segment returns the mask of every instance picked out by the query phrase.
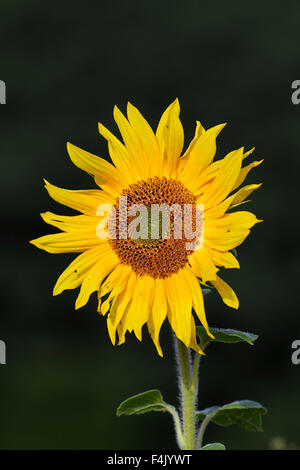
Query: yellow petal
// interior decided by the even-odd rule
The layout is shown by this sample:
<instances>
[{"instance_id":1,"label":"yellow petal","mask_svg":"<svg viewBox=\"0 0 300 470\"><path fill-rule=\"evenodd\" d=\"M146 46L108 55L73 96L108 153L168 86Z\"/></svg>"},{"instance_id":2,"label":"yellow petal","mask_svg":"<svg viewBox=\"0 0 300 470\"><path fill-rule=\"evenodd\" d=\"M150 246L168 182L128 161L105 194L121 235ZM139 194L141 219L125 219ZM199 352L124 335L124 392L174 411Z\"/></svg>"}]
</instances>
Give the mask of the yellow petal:
<instances>
[{"instance_id":1,"label":"yellow petal","mask_svg":"<svg viewBox=\"0 0 300 470\"><path fill-rule=\"evenodd\" d=\"M180 159L181 164L182 163L186 162L189 157L191 152L199 138L205 133L205 130L201 123L198 121L196 121L196 126L194 138L191 141L187 149Z\"/></svg>"},{"instance_id":2,"label":"yellow petal","mask_svg":"<svg viewBox=\"0 0 300 470\"><path fill-rule=\"evenodd\" d=\"M99 218L84 215L70 216L64 216L58 215L50 212L46 212L40 214L43 220L47 223L63 231L68 232L89 232L96 231L96 226L99 220Z\"/></svg>"},{"instance_id":3,"label":"yellow petal","mask_svg":"<svg viewBox=\"0 0 300 470\"><path fill-rule=\"evenodd\" d=\"M141 328L147 319L147 316L150 315L149 307L151 303L151 299L148 298L149 294L149 290L147 288L147 281L150 276L141 276L137 275L135 278L135 284L132 292L132 296L126 312L124 315L124 320L121 326L118 330L119 336L119 345L123 342L126 331L132 332L133 329L138 339L141 340ZM143 299L146 295L145 305L143 305Z\"/></svg>"},{"instance_id":4,"label":"yellow petal","mask_svg":"<svg viewBox=\"0 0 300 470\"><path fill-rule=\"evenodd\" d=\"M136 281L136 277L135 273L131 272L128 281L127 285L124 290L120 295L115 298L115 302L116 308L113 313L108 315L107 324L111 341L114 346L115 342L116 331L117 327L120 336L120 340L119 345L124 341L124 337L126 330L121 331L124 325L123 321L121 326L120 323L123 318L130 302L132 298L133 290L135 286ZM103 313L101 309L99 313Z\"/></svg>"},{"instance_id":5,"label":"yellow petal","mask_svg":"<svg viewBox=\"0 0 300 470\"><path fill-rule=\"evenodd\" d=\"M256 167L260 165L263 161L264 160L259 160L261 161L255 161L250 164L246 166L241 169L233 187L232 190L234 190L240 186L243 183L251 169Z\"/></svg>"},{"instance_id":6,"label":"yellow petal","mask_svg":"<svg viewBox=\"0 0 300 470\"><path fill-rule=\"evenodd\" d=\"M191 340L191 321L190 319L192 315L192 298L189 287L187 283L182 269L175 274L174 278L175 286L178 296L179 316L182 320L182 328L184 332L185 345L189 348Z\"/></svg>"},{"instance_id":7,"label":"yellow petal","mask_svg":"<svg viewBox=\"0 0 300 470\"><path fill-rule=\"evenodd\" d=\"M102 282L105 277L116 267L119 262L118 258L111 249L107 243L106 248L102 253L101 259L90 269L84 278L81 287L80 292L77 298L75 305L75 309L79 309L87 303L91 294L99 289Z\"/></svg>"},{"instance_id":8,"label":"yellow petal","mask_svg":"<svg viewBox=\"0 0 300 470\"><path fill-rule=\"evenodd\" d=\"M204 193L207 186L210 183L215 179L223 163L223 159L220 159L210 164L199 176L197 187L198 188L195 188L193 192L195 196L198 196ZM244 159L254 151L254 148L249 151L243 154L243 159Z\"/></svg>"},{"instance_id":9,"label":"yellow petal","mask_svg":"<svg viewBox=\"0 0 300 470\"><path fill-rule=\"evenodd\" d=\"M117 124L121 134L127 150L131 166L139 177L139 179L145 178L149 177L150 170L149 169L149 162L145 160L143 153L143 149L139 140L134 130L131 125L126 118L120 111L116 105L114 108L114 118Z\"/></svg>"},{"instance_id":10,"label":"yellow petal","mask_svg":"<svg viewBox=\"0 0 300 470\"><path fill-rule=\"evenodd\" d=\"M89 232L71 232L73 233L65 232L52 234L40 237L36 239L30 241L30 243L43 250L49 253L73 253L82 252L100 245L104 243L101 239L100 241L95 231Z\"/></svg>"},{"instance_id":11,"label":"yellow petal","mask_svg":"<svg viewBox=\"0 0 300 470\"><path fill-rule=\"evenodd\" d=\"M104 315L109 311L114 300L121 294L123 294L126 289L128 283L129 277L132 271L129 266L121 265L117 265L116 267L105 280L98 291L98 312ZM101 302L101 298L109 292L110 293L107 299L103 302ZM115 313L117 314L117 308Z\"/></svg>"},{"instance_id":12,"label":"yellow petal","mask_svg":"<svg viewBox=\"0 0 300 470\"><path fill-rule=\"evenodd\" d=\"M244 153L243 158L244 159L253 153L255 149L255 147L252 148L248 151Z\"/></svg>"},{"instance_id":13,"label":"yellow petal","mask_svg":"<svg viewBox=\"0 0 300 470\"><path fill-rule=\"evenodd\" d=\"M224 216L214 220L210 219L206 220L205 231L206 236L213 237L213 232L218 233L218 230L223 228L226 231L230 230L231 231L244 229L248 229L252 227L257 223L262 221L258 220L254 214L248 211L235 211L237 212L228 213L224 215Z\"/></svg>"},{"instance_id":14,"label":"yellow petal","mask_svg":"<svg viewBox=\"0 0 300 470\"><path fill-rule=\"evenodd\" d=\"M217 290L222 298L224 303L230 307L237 309L238 309L239 305L239 302L237 297L235 293L231 287L224 281L218 277L217 276L217 280L211 282L213 285Z\"/></svg>"},{"instance_id":15,"label":"yellow petal","mask_svg":"<svg viewBox=\"0 0 300 470\"><path fill-rule=\"evenodd\" d=\"M209 247L221 251L226 251L231 250L241 244L249 234L251 230L243 230L239 231L229 232L217 238L210 238L206 237L205 244Z\"/></svg>"},{"instance_id":16,"label":"yellow petal","mask_svg":"<svg viewBox=\"0 0 300 470\"><path fill-rule=\"evenodd\" d=\"M113 345L115 345L115 337L116 329L114 325L115 323L115 319L117 314L118 304L118 300L124 295L122 294L118 297L114 298L111 307L109 314L107 317L107 327L110 339Z\"/></svg>"},{"instance_id":17,"label":"yellow petal","mask_svg":"<svg viewBox=\"0 0 300 470\"><path fill-rule=\"evenodd\" d=\"M235 193L233 200L231 201L231 205L234 205L243 202L254 190L258 189L261 185L262 184L252 184L243 187Z\"/></svg>"},{"instance_id":18,"label":"yellow petal","mask_svg":"<svg viewBox=\"0 0 300 470\"><path fill-rule=\"evenodd\" d=\"M68 142L67 145L67 149L72 162L79 168L94 176L97 184L116 198L122 191L122 187L120 183L124 177L120 171L112 165L103 159L79 148Z\"/></svg>"},{"instance_id":19,"label":"yellow petal","mask_svg":"<svg viewBox=\"0 0 300 470\"><path fill-rule=\"evenodd\" d=\"M190 152L189 157L180 174L181 181L187 185L193 193L199 186L199 179L204 171L211 163L215 155L216 149L216 138L226 124L220 124L204 132L194 145Z\"/></svg>"},{"instance_id":20,"label":"yellow petal","mask_svg":"<svg viewBox=\"0 0 300 470\"><path fill-rule=\"evenodd\" d=\"M144 156L149 163L150 173L151 176L155 175L157 176L161 176L162 170L163 159L160 151L157 139L152 129L146 120L138 110L138 109L128 102L127 110L128 120L137 136L143 149Z\"/></svg>"},{"instance_id":21,"label":"yellow petal","mask_svg":"<svg viewBox=\"0 0 300 470\"><path fill-rule=\"evenodd\" d=\"M101 297L105 296L108 292L113 292L113 297L120 293L123 289L123 284L125 288L129 277L132 271L131 267L126 265L120 264L115 268L103 283L99 291L99 296Z\"/></svg>"},{"instance_id":22,"label":"yellow petal","mask_svg":"<svg viewBox=\"0 0 300 470\"><path fill-rule=\"evenodd\" d=\"M165 278L165 282L168 305L168 319L177 337L188 347L189 347L191 335L191 324L190 320L192 303L186 283L183 283L182 278L176 273L168 277Z\"/></svg>"},{"instance_id":23,"label":"yellow petal","mask_svg":"<svg viewBox=\"0 0 300 470\"><path fill-rule=\"evenodd\" d=\"M206 192L205 191L205 190L211 183L216 177L221 167L222 167L223 159L212 162L199 176L198 179L197 184L193 192L195 196L198 196Z\"/></svg>"},{"instance_id":24,"label":"yellow petal","mask_svg":"<svg viewBox=\"0 0 300 470\"><path fill-rule=\"evenodd\" d=\"M82 282L88 270L100 259L103 252L103 245L84 252L75 258L75 259L63 272L58 279L54 287L53 292L54 296L58 295L65 290L70 289L74 289L79 286Z\"/></svg>"},{"instance_id":25,"label":"yellow petal","mask_svg":"<svg viewBox=\"0 0 300 470\"><path fill-rule=\"evenodd\" d=\"M206 248L209 252L213 263L217 266L223 267L226 268L240 268L239 263L235 256L230 252L229 251L223 252L216 250L215 249L206 247Z\"/></svg>"},{"instance_id":26,"label":"yellow petal","mask_svg":"<svg viewBox=\"0 0 300 470\"><path fill-rule=\"evenodd\" d=\"M129 159L127 149L105 126L100 123L98 123L99 132L108 142L109 153L114 164L119 170L121 170L124 175L124 181L126 185L132 184L135 180L133 173L133 169Z\"/></svg>"},{"instance_id":27,"label":"yellow petal","mask_svg":"<svg viewBox=\"0 0 300 470\"><path fill-rule=\"evenodd\" d=\"M144 275L145 276L140 277L140 281L137 285L137 292L135 308L136 310L135 314L135 318L133 322L133 328L136 336L141 342L142 336L142 328L144 324L148 321L152 308L154 296L155 287L154 280L152 277Z\"/></svg>"},{"instance_id":28,"label":"yellow petal","mask_svg":"<svg viewBox=\"0 0 300 470\"><path fill-rule=\"evenodd\" d=\"M156 135L159 145L161 153L164 157L164 175L168 177L172 177L176 176L180 157L182 151L184 140L184 134L181 122L179 118L180 108L178 99L176 99L166 110L163 114L157 128Z\"/></svg>"},{"instance_id":29,"label":"yellow petal","mask_svg":"<svg viewBox=\"0 0 300 470\"><path fill-rule=\"evenodd\" d=\"M205 312L203 297L202 291L198 280L189 268L184 268L183 273L186 278L187 284L189 287L191 293L192 299L193 308L202 325L203 325L208 335L212 338L215 338L210 331L208 325Z\"/></svg>"},{"instance_id":30,"label":"yellow petal","mask_svg":"<svg viewBox=\"0 0 300 470\"><path fill-rule=\"evenodd\" d=\"M189 257L189 263L192 269L196 276L201 278L204 283L212 279L216 279L216 274L218 270L214 264L206 251L205 246L200 249L193 252Z\"/></svg>"},{"instance_id":31,"label":"yellow petal","mask_svg":"<svg viewBox=\"0 0 300 470\"><path fill-rule=\"evenodd\" d=\"M225 199L231 191L240 171L243 155L243 148L234 151L229 153L223 160L222 165L216 177L202 197L202 201L206 209L207 209L219 203Z\"/></svg>"},{"instance_id":32,"label":"yellow petal","mask_svg":"<svg viewBox=\"0 0 300 470\"><path fill-rule=\"evenodd\" d=\"M155 281L155 286L154 299L151 313L148 322L148 329L159 354L162 358L163 355L159 340L159 335L161 327L167 315L167 300L164 280L157 278Z\"/></svg>"},{"instance_id":33,"label":"yellow petal","mask_svg":"<svg viewBox=\"0 0 300 470\"><path fill-rule=\"evenodd\" d=\"M172 329L177 337L184 343L184 332L181 326L180 318L178 318L179 314L179 309L176 290L175 285L171 277L167 277L164 279L165 285L165 289L167 297L167 303L168 307L167 316Z\"/></svg>"},{"instance_id":34,"label":"yellow petal","mask_svg":"<svg viewBox=\"0 0 300 470\"><path fill-rule=\"evenodd\" d=\"M232 195L230 196L220 203L214 206L207 209L203 209L205 210L204 216L205 220L205 228L209 219L215 219L223 216L230 206L234 198L234 195ZM196 202L199 204L201 203L201 198L198 198Z\"/></svg>"},{"instance_id":35,"label":"yellow petal","mask_svg":"<svg viewBox=\"0 0 300 470\"><path fill-rule=\"evenodd\" d=\"M49 194L53 199L59 203L83 213L87 215L94 216L96 215L98 206L101 204L115 204L115 199L107 193L103 191L99 190L69 190L57 187L51 184L45 180L45 187Z\"/></svg>"},{"instance_id":36,"label":"yellow petal","mask_svg":"<svg viewBox=\"0 0 300 470\"><path fill-rule=\"evenodd\" d=\"M127 330L128 322L128 314L132 301L133 296L136 288L137 278L136 273L132 272L129 278L128 284L125 292L124 297L118 306L119 320L115 322L117 329L119 337L119 345L125 341L125 334Z\"/></svg>"},{"instance_id":37,"label":"yellow petal","mask_svg":"<svg viewBox=\"0 0 300 470\"><path fill-rule=\"evenodd\" d=\"M124 268L129 268L124 266L120 265L122 271L120 274L120 278L115 286L112 290L108 300L104 302L100 309L100 313L104 315L106 312L106 306L104 309L105 302L109 304L112 300L112 304L107 320L107 325L110 337L112 344L116 344L115 343L116 330L119 324L122 319L125 309L127 306L130 299L128 292L128 286L132 280L132 276L131 275L132 271ZM115 272L118 267L114 270Z\"/></svg>"},{"instance_id":38,"label":"yellow petal","mask_svg":"<svg viewBox=\"0 0 300 470\"><path fill-rule=\"evenodd\" d=\"M199 354L204 355L206 354L202 351L197 342L196 334L196 330L195 323L193 315L191 315L191 338L189 347Z\"/></svg>"}]
</instances>

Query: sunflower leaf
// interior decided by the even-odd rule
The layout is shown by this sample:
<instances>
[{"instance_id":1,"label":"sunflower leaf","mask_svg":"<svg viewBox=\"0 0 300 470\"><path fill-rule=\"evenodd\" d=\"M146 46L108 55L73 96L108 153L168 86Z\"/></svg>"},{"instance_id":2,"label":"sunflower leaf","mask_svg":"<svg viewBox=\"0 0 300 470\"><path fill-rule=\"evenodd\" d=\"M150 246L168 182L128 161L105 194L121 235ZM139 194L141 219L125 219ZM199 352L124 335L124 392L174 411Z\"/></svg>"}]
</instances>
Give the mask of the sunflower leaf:
<instances>
[{"instance_id":1,"label":"sunflower leaf","mask_svg":"<svg viewBox=\"0 0 300 470\"><path fill-rule=\"evenodd\" d=\"M214 341L228 343L235 343L244 341L253 346L255 340L258 338L258 335L251 333L240 331L238 330L228 329L210 328L211 333L216 337L212 340L207 334L203 326L196 326L196 334L200 339L201 343L201 347L206 346L209 342Z\"/></svg>"},{"instance_id":2,"label":"sunflower leaf","mask_svg":"<svg viewBox=\"0 0 300 470\"><path fill-rule=\"evenodd\" d=\"M167 411L168 405L164 402L160 390L151 390L136 395L129 398L122 402L119 406L117 410L117 416L125 415L142 414L153 411Z\"/></svg>"},{"instance_id":3,"label":"sunflower leaf","mask_svg":"<svg viewBox=\"0 0 300 470\"><path fill-rule=\"evenodd\" d=\"M215 406L196 412L197 417L200 422L206 419L213 422L218 425L225 427L235 424L239 425L247 431L262 431L262 415L267 414L267 409L257 402L248 400L240 400L242 401L237 401L221 406Z\"/></svg>"},{"instance_id":4,"label":"sunflower leaf","mask_svg":"<svg viewBox=\"0 0 300 470\"><path fill-rule=\"evenodd\" d=\"M200 450L226 450L224 444L216 442L217 443L213 443L207 444L199 449Z\"/></svg>"}]
</instances>

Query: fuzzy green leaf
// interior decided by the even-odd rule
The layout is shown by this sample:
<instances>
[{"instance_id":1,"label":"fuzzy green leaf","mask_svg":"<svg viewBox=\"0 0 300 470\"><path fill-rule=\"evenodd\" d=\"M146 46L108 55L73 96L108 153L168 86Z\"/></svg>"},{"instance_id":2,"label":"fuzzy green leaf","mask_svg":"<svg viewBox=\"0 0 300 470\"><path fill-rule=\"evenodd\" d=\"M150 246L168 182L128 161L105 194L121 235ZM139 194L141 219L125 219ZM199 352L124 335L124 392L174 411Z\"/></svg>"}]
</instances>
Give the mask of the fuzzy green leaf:
<instances>
[{"instance_id":1,"label":"fuzzy green leaf","mask_svg":"<svg viewBox=\"0 0 300 470\"><path fill-rule=\"evenodd\" d=\"M224 444L215 442L217 443L213 443L207 444L199 449L200 450L226 450Z\"/></svg>"},{"instance_id":2,"label":"fuzzy green leaf","mask_svg":"<svg viewBox=\"0 0 300 470\"><path fill-rule=\"evenodd\" d=\"M117 410L117 416L125 415L142 414L153 411L167 411L167 405L164 401L160 391L158 390L150 390L131 397L127 399L121 403Z\"/></svg>"},{"instance_id":3,"label":"fuzzy green leaf","mask_svg":"<svg viewBox=\"0 0 300 470\"><path fill-rule=\"evenodd\" d=\"M215 339L213 340L208 336L203 326L196 326L196 332L201 341L201 346L203 347L209 343L210 341L214 341L227 343L246 342L252 346L254 342L259 336L251 333L243 332L238 330L228 329L210 328L211 333L214 335Z\"/></svg>"},{"instance_id":4,"label":"fuzzy green leaf","mask_svg":"<svg viewBox=\"0 0 300 470\"><path fill-rule=\"evenodd\" d=\"M242 427L247 431L262 431L262 415L266 414L267 410L262 405L257 402L248 400L243 400L230 403L220 407L216 406L205 409L197 412L197 418L201 421L210 416L211 421L218 425L226 427L231 425L236 424Z\"/></svg>"}]
</instances>

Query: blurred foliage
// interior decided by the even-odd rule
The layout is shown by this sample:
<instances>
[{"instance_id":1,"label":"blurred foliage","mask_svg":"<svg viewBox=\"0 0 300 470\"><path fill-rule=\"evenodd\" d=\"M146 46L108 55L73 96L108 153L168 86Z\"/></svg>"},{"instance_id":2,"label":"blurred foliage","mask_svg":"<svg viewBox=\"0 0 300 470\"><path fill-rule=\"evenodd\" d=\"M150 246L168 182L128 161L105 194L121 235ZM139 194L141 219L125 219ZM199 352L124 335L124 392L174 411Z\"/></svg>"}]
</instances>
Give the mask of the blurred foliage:
<instances>
[{"instance_id":1,"label":"blurred foliage","mask_svg":"<svg viewBox=\"0 0 300 470\"><path fill-rule=\"evenodd\" d=\"M159 387L168 402L175 403L178 396L169 328L165 325L161 336L165 357L159 358L146 332L142 344L131 336L125 345L113 348L108 337L104 320L97 315L95 296L82 310L74 311L75 292L67 292L53 299L51 291L59 274L74 256L45 254L28 244L28 240L51 231L37 215L46 210L67 214L72 212L51 201L43 188L42 177L61 187L76 189L94 187L91 178L73 166L67 157L65 145L67 140L92 152L107 157L107 146L96 130L98 119L113 130L112 107L116 103L124 110L128 99L137 105L154 127L165 107L178 95L187 142L193 135L196 118L207 127L223 122L229 122L218 141L218 156L243 145L248 149L256 145L255 159L266 159L248 178L248 182L264 182L248 207L264 220L239 250L240 272L225 272L223 277L233 285L240 299L240 308L237 312L225 306L215 293L205 297L208 320L211 326L257 332L259 339L253 348L243 344L233 346L218 344L208 352L201 365L199 408L243 398L255 398L270 410L264 421L264 433L255 435L232 428L225 431L212 426L207 433L208 442L222 442L230 449L268 449L271 437L282 434L288 442L299 442L299 369L290 362L291 342L300 337L298 302L299 251L298 247L299 129L300 106L291 104L291 82L299 78L299 1L280 2L254 1L245 4L234 0L216 3L195 0L177 1L130 1L49 2L2 0L0 7L1 79L7 84L7 104L0 107L0 123L2 251L0 338L7 342L7 366L0 366L0 447L4 449L132 449L175 448L171 418L154 414L118 419L114 411L122 400L143 390Z\"/></svg>"},{"instance_id":2,"label":"blurred foliage","mask_svg":"<svg viewBox=\"0 0 300 470\"><path fill-rule=\"evenodd\" d=\"M299 448L296 444L292 443L287 443L286 439L284 437L280 436L275 436L277 437L273 437L270 441L270 450L299 450Z\"/></svg>"}]
</instances>

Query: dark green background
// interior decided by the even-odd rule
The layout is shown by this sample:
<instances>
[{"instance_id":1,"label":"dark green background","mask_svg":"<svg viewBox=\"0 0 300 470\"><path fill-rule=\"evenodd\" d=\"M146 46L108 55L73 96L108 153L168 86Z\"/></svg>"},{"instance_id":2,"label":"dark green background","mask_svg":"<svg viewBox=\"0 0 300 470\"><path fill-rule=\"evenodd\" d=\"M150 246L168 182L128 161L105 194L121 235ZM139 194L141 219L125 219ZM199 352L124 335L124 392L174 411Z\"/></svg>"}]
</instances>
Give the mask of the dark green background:
<instances>
[{"instance_id":1,"label":"dark green background","mask_svg":"<svg viewBox=\"0 0 300 470\"><path fill-rule=\"evenodd\" d=\"M300 367L291 364L291 342L300 338L299 295L299 127L300 107L291 103L291 82L299 77L299 1L206 2L192 0L172 1L49 2L2 0L0 8L0 78L7 84L7 104L0 108L1 202L1 291L0 338L7 343L7 366L0 366L0 449L175 449L171 418L164 414L116 418L115 410L119 403L130 395L159 386L167 402L176 403L178 397L172 346L168 328L164 327L161 337L165 355L163 359L158 357L146 331L142 344L132 337L120 348L112 346L107 335L105 321L97 315L95 295L82 310L74 311L76 292L68 291L53 299L51 293L55 280L74 255L49 255L28 244L28 240L52 231L39 217L39 213L48 210L64 214L71 212L51 201L43 187L42 177L61 187L80 189L93 187L93 179L73 166L67 155L65 145L67 141L107 158L106 142L97 133L98 120L116 132L112 117L113 104L118 104L124 112L127 100L135 104L154 127L165 107L179 96L187 143L193 134L196 118L207 127L226 121L228 125L219 138L219 155L244 145L247 149L256 145L255 159L265 158L263 165L252 172L247 181L264 183L249 206L265 222L255 228L246 243L239 249L240 271L225 272L223 277L233 285L241 300L238 312L225 306L216 294L206 299L207 317L212 326L237 328L257 333L261 336L254 348L244 344L211 346L201 366L200 407L248 398L262 402L270 410L264 421L264 434L246 433L237 428L217 428L213 423L207 431L206 442L220 440L233 449L268 449L273 436L282 436L300 446L299 385Z\"/></svg>"}]
</instances>

